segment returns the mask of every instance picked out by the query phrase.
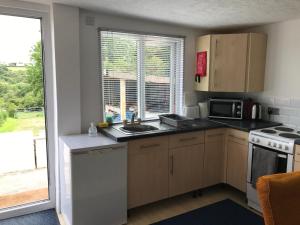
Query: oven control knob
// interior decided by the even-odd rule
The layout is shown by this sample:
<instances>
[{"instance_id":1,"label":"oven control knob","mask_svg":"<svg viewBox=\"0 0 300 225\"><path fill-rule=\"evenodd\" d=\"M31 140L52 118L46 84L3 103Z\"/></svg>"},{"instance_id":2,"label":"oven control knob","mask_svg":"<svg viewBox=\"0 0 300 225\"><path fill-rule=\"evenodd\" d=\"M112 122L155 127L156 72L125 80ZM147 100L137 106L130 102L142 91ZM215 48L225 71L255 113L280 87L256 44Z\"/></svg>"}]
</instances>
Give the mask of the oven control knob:
<instances>
[{"instance_id":1,"label":"oven control knob","mask_svg":"<svg viewBox=\"0 0 300 225\"><path fill-rule=\"evenodd\" d=\"M286 144L285 149L285 150L289 150L289 148Z\"/></svg>"},{"instance_id":2,"label":"oven control knob","mask_svg":"<svg viewBox=\"0 0 300 225\"><path fill-rule=\"evenodd\" d=\"M273 143L273 147L276 147L277 145L277 143Z\"/></svg>"},{"instance_id":3,"label":"oven control knob","mask_svg":"<svg viewBox=\"0 0 300 225\"><path fill-rule=\"evenodd\" d=\"M255 138L254 137L251 139L253 143L254 141L255 143Z\"/></svg>"},{"instance_id":4,"label":"oven control knob","mask_svg":"<svg viewBox=\"0 0 300 225\"><path fill-rule=\"evenodd\" d=\"M271 142L269 140L268 145L269 146L271 146Z\"/></svg>"},{"instance_id":5,"label":"oven control knob","mask_svg":"<svg viewBox=\"0 0 300 225\"><path fill-rule=\"evenodd\" d=\"M282 145L280 143L278 146L279 149L282 149Z\"/></svg>"},{"instance_id":6,"label":"oven control knob","mask_svg":"<svg viewBox=\"0 0 300 225\"><path fill-rule=\"evenodd\" d=\"M258 144L260 141L260 139L257 138L256 141Z\"/></svg>"}]
</instances>

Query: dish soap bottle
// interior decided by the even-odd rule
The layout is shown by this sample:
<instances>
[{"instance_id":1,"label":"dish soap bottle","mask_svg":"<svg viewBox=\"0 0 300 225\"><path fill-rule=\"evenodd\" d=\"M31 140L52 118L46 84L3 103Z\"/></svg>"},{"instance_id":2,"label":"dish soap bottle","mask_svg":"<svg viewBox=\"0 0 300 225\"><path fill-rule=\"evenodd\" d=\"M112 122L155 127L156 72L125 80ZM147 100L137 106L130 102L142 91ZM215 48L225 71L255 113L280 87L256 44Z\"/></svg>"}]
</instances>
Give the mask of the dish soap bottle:
<instances>
[{"instance_id":1,"label":"dish soap bottle","mask_svg":"<svg viewBox=\"0 0 300 225\"><path fill-rule=\"evenodd\" d=\"M97 129L93 122L89 124L91 125L90 126L88 130L88 134L90 137L94 137L97 136Z\"/></svg>"}]
</instances>

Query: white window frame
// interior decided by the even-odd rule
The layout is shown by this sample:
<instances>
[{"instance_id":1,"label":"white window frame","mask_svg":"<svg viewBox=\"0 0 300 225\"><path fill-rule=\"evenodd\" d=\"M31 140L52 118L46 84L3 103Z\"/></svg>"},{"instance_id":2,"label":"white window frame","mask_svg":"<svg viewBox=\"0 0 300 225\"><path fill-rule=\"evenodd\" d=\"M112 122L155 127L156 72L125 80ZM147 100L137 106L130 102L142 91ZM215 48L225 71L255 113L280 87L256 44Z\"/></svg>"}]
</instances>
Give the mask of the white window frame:
<instances>
[{"instance_id":1,"label":"white window frame","mask_svg":"<svg viewBox=\"0 0 300 225\"><path fill-rule=\"evenodd\" d=\"M55 208L56 201L55 178L55 154L57 150L57 127L55 122L56 120L56 102L55 79L53 75L52 64L51 30L50 21L50 6L33 3L31 3L11 0L0 2L0 14L4 15L24 17L41 19L41 24L42 30L41 35L43 50L43 58L44 80L45 102L46 123L47 129L47 140L48 180L49 200L40 201L0 210L0 220L36 212L48 209Z\"/></svg>"},{"instance_id":2,"label":"white window frame","mask_svg":"<svg viewBox=\"0 0 300 225\"><path fill-rule=\"evenodd\" d=\"M182 62L181 70L179 70L179 64L177 70L182 76L180 82L176 82L176 76L170 76L170 94L175 93L176 90L182 93L175 96L170 96L170 113L182 114L183 110L183 103L184 69L185 47L185 36L180 36L161 34L154 33L138 32L123 30L119 30L99 27L98 30L99 59L100 63L99 68L101 92L102 100L101 98L102 112L102 120L105 121L104 85L102 73L102 63L101 40L101 32L104 31L114 32L127 34L146 35L159 37L182 38L182 46L181 52L182 52L180 61ZM144 99L145 93L142 92L145 90L145 85L144 76L139 76L138 74L144 74L143 67L138 66L137 70L137 100L139 116L143 121L152 120L154 119L152 118L145 119L145 112L144 110L145 106L145 102L141 99ZM138 62L144 59L140 56L143 55L143 48L138 47L137 54ZM180 55L178 52L173 52L172 56L176 55ZM175 47L171 49L173 49L176 51L179 49ZM174 106L175 102L177 103L175 109ZM138 63L139 66L144 63ZM122 123L121 121L114 124ZM139 44L142 45L142 43Z\"/></svg>"}]
</instances>

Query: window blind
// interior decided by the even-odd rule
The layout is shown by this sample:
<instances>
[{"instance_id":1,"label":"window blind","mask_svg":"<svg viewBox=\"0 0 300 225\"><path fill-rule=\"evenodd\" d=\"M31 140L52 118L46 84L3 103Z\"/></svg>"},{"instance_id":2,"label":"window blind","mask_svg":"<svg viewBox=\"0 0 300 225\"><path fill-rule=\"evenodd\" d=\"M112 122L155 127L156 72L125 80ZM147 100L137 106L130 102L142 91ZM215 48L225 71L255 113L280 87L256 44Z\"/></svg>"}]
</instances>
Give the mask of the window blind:
<instances>
[{"instance_id":1,"label":"window blind","mask_svg":"<svg viewBox=\"0 0 300 225\"><path fill-rule=\"evenodd\" d=\"M182 105L183 81L183 59L184 39L171 37L148 35L137 34L99 30L99 35L101 63L101 70L100 77L102 85L103 105L104 116L113 116L113 122L120 122L125 119L130 120L132 113L137 112L139 117L143 120L158 118L158 114L169 113L181 113Z\"/></svg>"}]
</instances>

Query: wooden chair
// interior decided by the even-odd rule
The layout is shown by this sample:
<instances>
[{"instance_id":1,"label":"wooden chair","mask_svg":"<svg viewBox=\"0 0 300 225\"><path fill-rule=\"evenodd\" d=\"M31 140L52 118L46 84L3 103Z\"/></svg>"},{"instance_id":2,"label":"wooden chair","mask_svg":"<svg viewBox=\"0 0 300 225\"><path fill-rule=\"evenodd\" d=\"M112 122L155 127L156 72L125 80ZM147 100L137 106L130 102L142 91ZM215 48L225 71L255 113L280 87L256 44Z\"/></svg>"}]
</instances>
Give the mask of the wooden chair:
<instances>
[{"instance_id":1,"label":"wooden chair","mask_svg":"<svg viewBox=\"0 0 300 225\"><path fill-rule=\"evenodd\" d=\"M289 173L269 175L260 177L257 182L257 189L260 202L264 217L265 225L300 225L300 172L295 172L293 173Z\"/></svg>"}]
</instances>

